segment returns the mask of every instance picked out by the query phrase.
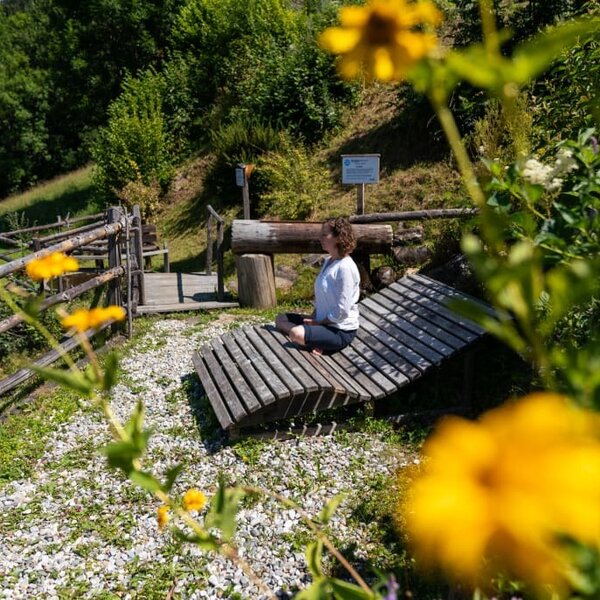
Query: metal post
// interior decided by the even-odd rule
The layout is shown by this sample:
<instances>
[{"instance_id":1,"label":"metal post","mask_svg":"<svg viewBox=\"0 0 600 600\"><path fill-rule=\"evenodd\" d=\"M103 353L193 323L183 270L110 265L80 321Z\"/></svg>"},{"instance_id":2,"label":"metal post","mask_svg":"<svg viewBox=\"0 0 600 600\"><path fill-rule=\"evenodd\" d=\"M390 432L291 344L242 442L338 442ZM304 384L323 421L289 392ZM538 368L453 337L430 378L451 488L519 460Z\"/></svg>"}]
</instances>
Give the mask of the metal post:
<instances>
[{"instance_id":1,"label":"metal post","mask_svg":"<svg viewBox=\"0 0 600 600\"><path fill-rule=\"evenodd\" d=\"M357 208L356 215L365 215L365 184L363 183L357 185Z\"/></svg>"}]
</instances>

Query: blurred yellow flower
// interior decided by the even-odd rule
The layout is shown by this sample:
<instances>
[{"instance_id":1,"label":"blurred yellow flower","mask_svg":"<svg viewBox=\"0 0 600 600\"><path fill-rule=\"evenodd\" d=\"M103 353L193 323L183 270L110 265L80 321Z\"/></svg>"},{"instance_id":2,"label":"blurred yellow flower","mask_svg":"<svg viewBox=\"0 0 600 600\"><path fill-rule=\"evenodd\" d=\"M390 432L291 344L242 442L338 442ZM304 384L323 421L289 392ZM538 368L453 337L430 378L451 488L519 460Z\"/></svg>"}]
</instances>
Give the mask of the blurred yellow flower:
<instances>
[{"instance_id":1,"label":"blurred yellow flower","mask_svg":"<svg viewBox=\"0 0 600 600\"><path fill-rule=\"evenodd\" d=\"M183 500L183 506L186 511L200 511L205 506L206 502L206 496L200 491L196 489L192 488L187 491L184 495Z\"/></svg>"},{"instance_id":2,"label":"blurred yellow flower","mask_svg":"<svg viewBox=\"0 0 600 600\"><path fill-rule=\"evenodd\" d=\"M167 524L170 519L169 511L169 507L166 505L160 505L157 510L157 520L159 528L162 529Z\"/></svg>"},{"instance_id":3,"label":"blurred yellow flower","mask_svg":"<svg viewBox=\"0 0 600 600\"><path fill-rule=\"evenodd\" d=\"M66 329L75 329L78 331L83 332L91 328L97 328L106 322L114 320L119 321L125 319L126 313L122 307L112 305L105 308L96 308L88 310L83 309L79 309L70 315L64 317L61 321L62 326Z\"/></svg>"},{"instance_id":4,"label":"blurred yellow flower","mask_svg":"<svg viewBox=\"0 0 600 600\"><path fill-rule=\"evenodd\" d=\"M38 280L51 279L61 275L69 271L76 271L79 265L77 260L60 252L55 252L43 258L33 260L26 265L26 272L29 277L34 280Z\"/></svg>"},{"instance_id":5,"label":"blurred yellow flower","mask_svg":"<svg viewBox=\"0 0 600 600\"><path fill-rule=\"evenodd\" d=\"M404 0L372 0L369 4L362 6L348 6L340 9L340 17L341 27L328 28L320 35L319 42L324 49L342 56L337 66L342 77L349 79L359 76L362 69L368 79L378 79L382 81L398 81L404 78L408 70L429 53L438 45L436 36L432 33L422 30L424 25L436 26L442 21L442 15L431 1L408 2Z\"/></svg>"},{"instance_id":6,"label":"blurred yellow flower","mask_svg":"<svg viewBox=\"0 0 600 600\"><path fill-rule=\"evenodd\" d=\"M402 508L418 560L425 566L439 565L452 575L471 582L485 580L501 569L507 569L513 574L536 585L561 585L568 564L557 537L564 533L586 544L598 545L600 531L600 414L576 408L564 397L550 393L536 393L485 414L478 423L458 418L447 418L425 446L425 470L415 481Z\"/></svg>"}]
</instances>

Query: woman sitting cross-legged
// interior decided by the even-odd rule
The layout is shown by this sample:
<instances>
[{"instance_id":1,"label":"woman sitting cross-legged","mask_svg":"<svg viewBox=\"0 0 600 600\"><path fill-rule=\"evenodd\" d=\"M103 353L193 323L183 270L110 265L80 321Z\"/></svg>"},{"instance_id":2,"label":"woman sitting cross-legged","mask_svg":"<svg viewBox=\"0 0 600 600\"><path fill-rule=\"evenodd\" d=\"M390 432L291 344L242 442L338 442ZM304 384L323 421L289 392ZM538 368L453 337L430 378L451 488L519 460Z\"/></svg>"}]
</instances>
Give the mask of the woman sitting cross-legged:
<instances>
[{"instance_id":1,"label":"woman sitting cross-legged","mask_svg":"<svg viewBox=\"0 0 600 600\"><path fill-rule=\"evenodd\" d=\"M276 319L276 328L288 336L291 341L318 354L324 353L329 354L340 350L349 344L355 336L359 326L359 314L358 307L360 278L358 269L350 255L356 244L351 225L347 219L339 217L326 220L322 226L320 240L322 247L330 255L325 261L315 282L315 309L311 315L293 313L279 314Z\"/></svg>"}]
</instances>

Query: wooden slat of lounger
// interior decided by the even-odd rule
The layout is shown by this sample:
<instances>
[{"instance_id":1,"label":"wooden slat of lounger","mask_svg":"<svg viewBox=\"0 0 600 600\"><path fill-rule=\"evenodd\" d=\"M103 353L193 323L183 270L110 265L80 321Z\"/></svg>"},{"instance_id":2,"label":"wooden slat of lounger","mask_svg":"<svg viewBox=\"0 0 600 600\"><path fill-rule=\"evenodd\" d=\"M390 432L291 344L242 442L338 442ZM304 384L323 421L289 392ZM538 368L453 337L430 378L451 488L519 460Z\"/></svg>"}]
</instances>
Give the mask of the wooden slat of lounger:
<instances>
[{"instance_id":1,"label":"wooden slat of lounger","mask_svg":"<svg viewBox=\"0 0 600 600\"><path fill-rule=\"evenodd\" d=\"M346 378L340 376L335 369L331 368L327 360L328 356L319 356L315 355L310 352L303 352L306 359L315 369L318 369L323 376L330 381L331 388L335 392L330 399L330 406L341 404L345 404L359 397L359 394L353 385L346 380Z\"/></svg>"},{"instance_id":2,"label":"wooden slat of lounger","mask_svg":"<svg viewBox=\"0 0 600 600\"><path fill-rule=\"evenodd\" d=\"M275 401L275 397L261 376L255 369L250 360L248 360L230 333L226 333L221 338L225 347L235 362L239 370L243 375L259 401L263 406L267 406Z\"/></svg>"},{"instance_id":3,"label":"wooden slat of lounger","mask_svg":"<svg viewBox=\"0 0 600 600\"><path fill-rule=\"evenodd\" d=\"M371 395L360 383L357 379L353 379L351 375L345 370L340 367L340 365L333 360L331 355L321 355L320 360L327 365L328 370L336 374L337 377L343 382L344 386L349 392L350 397L359 401L365 401L370 399Z\"/></svg>"},{"instance_id":4,"label":"wooden slat of lounger","mask_svg":"<svg viewBox=\"0 0 600 600\"><path fill-rule=\"evenodd\" d=\"M408 362L400 355L387 348L376 339L361 328L359 328L356 338L352 341L352 348L375 366L399 387L421 375L419 370Z\"/></svg>"},{"instance_id":5,"label":"wooden slat of lounger","mask_svg":"<svg viewBox=\"0 0 600 600\"><path fill-rule=\"evenodd\" d=\"M400 386L395 383L383 373L372 363L362 356L359 352L355 350L355 346L365 347L356 337L351 344L333 356L334 360L338 360L340 355L344 357L363 373L366 377L374 382L384 390L384 395L388 395L395 392ZM405 377L405 383L409 380Z\"/></svg>"},{"instance_id":6,"label":"wooden slat of lounger","mask_svg":"<svg viewBox=\"0 0 600 600\"><path fill-rule=\"evenodd\" d=\"M409 277L440 292L447 295L452 298L464 300L471 302L477 305L491 316L498 318L497 311L491 306L482 300L464 292L458 290L429 277L415 273Z\"/></svg>"},{"instance_id":7,"label":"wooden slat of lounger","mask_svg":"<svg viewBox=\"0 0 600 600\"><path fill-rule=\"evenodd\" d=\"M387 394L386 389L383 385L377 385L377 383L363 372L341 352L338 352L328 358L351 377L362 386L366 393L373 399L378 399L383 397ZM389 381L385 378L382 379L389 384ZM363 360L354 353L357 357L357 359Z\"/></svg>"},{"instance_id":8,"label":"wooden slat of lounger","mask_svg":"<svg viewBox=\"0 0 600 600\"><path fill-rule=\"evenodd\" d=\"M278 358L302 385L305 391L310 392L314 392L320 389L317 383L306 372L298 363L291 354L289 354L280 342L282 340L276 340L274 336L264 327L261 326L254 329L256 332Z\"/></svg>"},{"instance_id":9,"label":"wooden slat of lounger","mask_svg":"<svg viewBox=\"0 0 600 600\"><path fill-rule=\"evenodd\" d=\"M379 293L368 299L367 307L383 317L392 324L414 337L429 347L434 348L437 353L448 357L464 345L464 342L421 317L407 310L390 298Z\"/></svg>"},{"instance_id":10,"label":"wooden slat of lounger","mask_svg":"<svg viewBox=\"0 0 600 600\"><path fill-rule=\"evenodd\" d=\"M436 351L437 340L429 337L422 339L430 342L430 345L408 334L405 329L400 328L393 324L385 318L389 312L379 306L374 301L367 304L364 300L359 313L369 322L371 327L377 328L389 335L393 340L397 340L431 363L438 365L443 359L445 355L440 352ZM415 335L419 335L419 331L414 331ZM416 329L408 327L406 329Z\"/></svg>"},{"instance_id":11,"label":"wooden slat of lounger","mask_svg":"<svg viewBox=\"0 0 600 600\"><path fill-rule=\"evenodd\" d=\"M398 371L412 381L421 375L431 363L427 362L408 348L398 343L395 349L385 344L379 339L382 335L378 332L377 337L371 334L362 323L357 333L356 338L378 355L396 371ZM420 368L409 360L409 357L417 363L421 363ZM404 352L409 355L405 357ZM426 367L423 363L426 362Z\"/></svg>"},{"instance_id":12,"label":"wooden slat of lounger","mask_svg":"<svg viewBox=\"0 0 600 600\"><path fill-rule=\"evenodd\" d=\"M479 335L485 334L485 330L474 322L458 314L447 306L451 300L448 296L418 282L410 277L407 277L401 282L407 287L414 291L421 296L422 300L428 299L438 304L442 308L450 314L450 318L452 318L464 328L468 329Z\"/></svg>"},{"instance_id":13,"label":"wooden slat of lounger","mask_svg":"<svg viewBox=\"0 0 600 600\"><path fill-rule=\"evenodd\" d=\"M235 340L237 344L271 390L277 399L290 398L292 392L288 388L271 367L262 357L257 348L252 347L242 328L231 331L231 335Z\"/></svg>"},{"instance_id":14,"label":"wooden slat of lounger","mask_svg":"<svg viewBox=\"0 0 600 600\"><path fill-rule=\"evenodd\" d=\"M227 408L224 400L215 385L202 357L199 353L193 353L192 358L192 362L199 377L204 390L222 428L226 429L235 423L234 422Z\"/></svg>"},{"instance_id":15,"label":"wooden slat of lounger","mask_svg":"<svg viewBox=\"0 0 600 600\"><path fill-rule=\"evenodd\" d=\"M454 319L455 315L449 311L445 311L441 306L421 296L402 284L402 279L391 285L395 286L382 291L381 293L395 301L401 302L404 307L437 325L467 343L471 343L477 339L478 335L470 330L463 327Z\"/></svg>"},{"instance_id":16,"label":"wooden slat of lounger","mask_svg":"<svg viewBox=\"0 0 600 600\"><path fill-rule=\"evenodd\" d=\"M218 359L223 370L226 374L230 381L232 386L241 402L246 408L246 412L250 414L261 409L262 405L246 381L241 371L228 354L221 340L219 339L212 339L211 344L215 355Z\"/></svg>"},{"instance_id":17,"label":"wooden slat of lounger","mask_svg":"<svg viewBox=\"0 0 600 600\"><path fill-rule=\"evenodd\" d=\"M306 390L300 381L295 378L286 364L280 360L276 354L266 344L258 334L256 328L252 327L250 328L244 328L243 332L250 344L260 355L264 360L277 374L282 383L289 389L292 396L305 396Z\"/></svg>"},{"instance_id":18,"label":"wooden slat of lounger","mask_svg":"<svg viewBox=\"0 0 600 600\"><path fill-rule=\"evenodd\" d=\"M201 355L204 360L209 371L226 404L228 410L231 414L235 423L239 422L248 414L240 402L236 392L231 385L227 377L221 367L210 346L208 345L201 349Z\"/></svg>"},{"instance_id":19,"label":"wooden slat of lounger","mask_svg":"<svg viewBox=\"0 0 600 600\"><path fill-rule=\"evenodd\" d=\"M292 373L289 366L290 360L282 349L277 348L278 353L277 355L258 333L262 330L262 326L254 326L249 328L244 328L244 332L250 343L259 352L266 362L272 366L279 376L282 382L290 389L291 393L290 400L286 402L285 400L278 402L276 407L270 417L272 419L281 419L296 415L301 413L302 407L309 397L318 390L308 391L302 381L298 380Z\"/></svg>"},{"instance_id":20,"label":"wooden slat of lounger","mask_svg":"<svg viewBox=\"0 0 600 600\"><path fill-rule=\"evenodd\" d=\"M342 394L346 391L341 387L337 381L325 375L320 368L315 368L307 359L309 353L301 350L287 339L283 334L279 332L272 326L265 326L262 331L268 331L273 337L296 363L305 371L308 376L314 380L322 394L308 396L301 408L301 413L307 413L319 410L321 408L328 408L329 404L337 394Z\"/></svg>"}]
</instances>

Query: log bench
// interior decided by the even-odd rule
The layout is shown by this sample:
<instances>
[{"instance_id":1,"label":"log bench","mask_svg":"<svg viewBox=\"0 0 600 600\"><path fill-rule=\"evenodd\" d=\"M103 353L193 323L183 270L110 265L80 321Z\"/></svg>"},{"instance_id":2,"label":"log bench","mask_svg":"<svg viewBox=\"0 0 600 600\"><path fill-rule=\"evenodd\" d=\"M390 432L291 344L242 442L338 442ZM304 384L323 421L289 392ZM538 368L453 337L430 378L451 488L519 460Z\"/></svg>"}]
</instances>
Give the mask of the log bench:
<instances>
[{"instance_id":1,"label":"log bench","mask_svg":"<svg viewBox=\"0 0 600 600\"><path fill-rule=\"evenodd\" d=\"M447 305L455 298L475 302L491 314L495 312L488 305L426 276L416 274L407 276L359 303L361 325L357 336L348 347L330 356L317 356L294 345L271 325L245 326L231 331L205 344L193 356L193 362L207 397L222 428L232 430L349 404L380 399L415 381L450 358L471 348L486 333L480 326L452 311Z\"/></svg>"}]
</instances>

